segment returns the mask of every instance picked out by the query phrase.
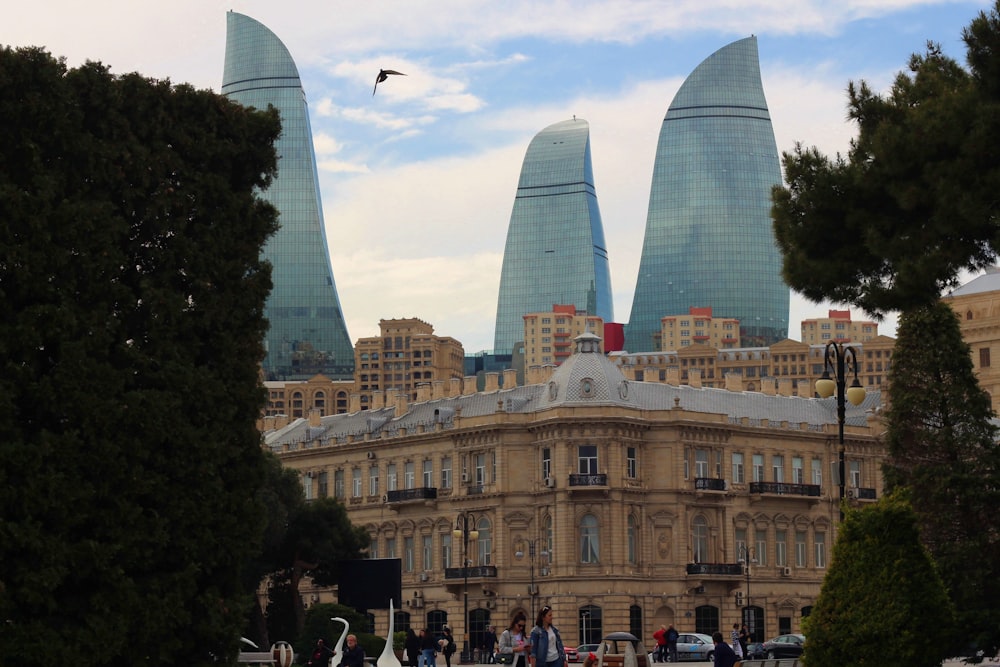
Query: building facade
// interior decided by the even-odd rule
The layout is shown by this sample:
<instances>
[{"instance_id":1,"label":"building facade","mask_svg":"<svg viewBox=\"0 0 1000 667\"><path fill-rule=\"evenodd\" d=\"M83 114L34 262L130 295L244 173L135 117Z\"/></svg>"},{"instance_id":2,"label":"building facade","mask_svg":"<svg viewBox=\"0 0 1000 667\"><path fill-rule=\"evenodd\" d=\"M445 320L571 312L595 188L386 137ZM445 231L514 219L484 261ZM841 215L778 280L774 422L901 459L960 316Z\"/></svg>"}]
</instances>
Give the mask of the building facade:
<instances>
[{"instance_id":1,"label":"building facade","mask_svg":"<svg viewBox=\"0 0 1000 667\"><path fill-rule=\"evenodd\" d=\"M432 325L416 318L379 320L380 336L358 339L355 348L356 388L361 409L370 409L375 394L406 393L412 401L417 399L417 387L422 384L444 383L464 377L464 347L455 338L436 336Z\"/></svg>"},{"instance_id":2,"label":"building facade","mask_svg":"<svg viewBox=\"0 0 1000 667\"><path fill-rule=\"evenodd\" d=\"M973 365L980 386L990 394L993 411L1000 413L1000 267L991 267L983 274L949 293L944 299L957 314L963 338L970 345ZM998 365L992 363L992 356L998 356Z\"/></svg>"},{"instance_id":3,"label":"building facade","mask_svg":"<svg viewBox=\"0 0 1000 667\"><path fill-rule=\"evenodd\" d=\"M250 17L231 11L227 15L227 39L222 94L241 104L264 110L273 105L281 114L282 133L276 144L278 175L262 196L279 210L280 229L266 244L262 254L271 263L273 288L264 308L269 327L265 339L266 354L263 369L266 380L307 379L319 373L334 379L352 379L354 358L334 279L324 226L315 154L305 95L296 66L284 44L267 28Z\"/></svg>"},{"instance_id":4,"label":"building facade","mask_svg":"<svg viewBox=\"0 0 1000 667\"><path fill-rule=\"evenodd\" d=\"M790 293L781 276L781 258L773 236L770 213L772 187L781 183L779 158L760 76L756 37L750 37L725 46L702 62L678 90L663 120L655 158L644 242L631 313L625 332L625 348L630 351L653 351L662 316L687 312L690 307L711 307L716 316L740 320L742 345L762 347L787 338Z\"/></svg>"},{"instance_id":5,"label":"building facade","mask_svg":"<svg viewBox=\"0 0 1000 667\"><path fill-rule=\"evenodd\" d=\"M826 318L805 319L801 323L801 342L809 344L825 344L832 341L843 343L862 343L872 340L878 336L878 326L877 322L865 320L853 320L849 310L829 310Z\"/></svg>"},{"instance_id":6,"label":"building facade","mask_svg":"<svg viewBox=\"0 0 1000 667\"><path fill-rule=\"evenodd\" d=\"M661 330L654 340L654 350L678 350L694 344L701 344L723 349L740 348L739 328L741 323L737 319L713 317L712 307L691 307L685 315L669 315L661 318Z\"/></svg>"},{"instance_id":7,"label":"building facade","mask_svg":"<svg viewBox=\"0 0 1000 667\"><path fill-rule=\"evenodd\" d=\"M819 592L839 522L839 487L832 475L838 457L836 400L798 398L629 380L599 349L599 338L586 333L577 338L578 352L537 384L501 390L495 380L481 393L469 377L446 395L415 403L399 393L383 409L274 424L264 435L264 443L286 466L299 472L307 498L331 496L343 501L351 521L369 531L369 557L401 559L405 608L397 614L396 628L450 626L477 647L487 626L504 627L517 610L533 617L541 605L550 605L567 646L597 640L609 631L628 630L649 642L656 627L672 623L683 631L709 632L729 627L746 613L757 639L800 630ZM859 408L848 405L845 428L848 496L854 504L870 503L882 493L880 425L868 421L881 397L873 392ZM306 600L330 595L327 591L303 590Z\"/></svg>"},{"instance_id":8,"label":"building facade","mask_svg":"<svg viewBox=\"0 0 1000 667\"><path fill-rule=\"evenodd\" d=\"M508 230L500 281L495 331L494 354L510 354L523 335L525 314L544 311L556 303L572 303L575 308L600 317L607 322L614 321L609 262L592 170L588 122L575 118L548 126L533 138L524 158Z\"/></svg>"},{"instance_id":9,"label":"building facade","mask_svg":"<svg viewBox=\"0 0 1000 667\"><path fill-rule=\"evenodd\" d=\"M570 357L574 350L574 338L587 331L602 334L605 324L602 318L577 309L572 305L553 304L551 310L545 312L529 313L523 316L524 366L551 364L558 365Z\"/></svg>"}]
</instances>

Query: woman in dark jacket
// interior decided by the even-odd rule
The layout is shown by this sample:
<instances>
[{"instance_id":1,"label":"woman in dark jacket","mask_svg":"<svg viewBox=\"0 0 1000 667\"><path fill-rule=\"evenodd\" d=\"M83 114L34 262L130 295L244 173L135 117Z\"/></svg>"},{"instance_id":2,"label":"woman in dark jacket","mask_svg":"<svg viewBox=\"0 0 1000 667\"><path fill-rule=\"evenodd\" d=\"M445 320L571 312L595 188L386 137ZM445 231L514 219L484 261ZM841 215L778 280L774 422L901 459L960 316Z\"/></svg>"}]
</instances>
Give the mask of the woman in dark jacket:
<instances>
[{"instance_id":1,"label":"woman in dark jacket","mask_svg":"<svg viewBox=\"0 0 1000 667\"><path fill-rule=\"evenodd\" d=\"M404 646L407 663L410 667L419 667L420 649L420 640L412 628L407 630Z\"/></svg>"}]
</instances>

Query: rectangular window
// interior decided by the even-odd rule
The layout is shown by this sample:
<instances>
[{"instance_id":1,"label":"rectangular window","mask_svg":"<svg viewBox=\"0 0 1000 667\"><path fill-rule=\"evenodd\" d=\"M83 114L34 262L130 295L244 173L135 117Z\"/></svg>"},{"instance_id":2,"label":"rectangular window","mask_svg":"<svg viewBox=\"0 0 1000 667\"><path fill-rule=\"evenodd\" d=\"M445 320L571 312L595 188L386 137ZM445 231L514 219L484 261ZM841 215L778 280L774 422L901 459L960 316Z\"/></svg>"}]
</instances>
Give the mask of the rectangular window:
<instances>
[{"instance_id":1,"label":"rectangular window","mask_svg":"<svg viewBox=\"0 0 1000 667\"><path fill-rule=\"evenodd\" d=\"M744 455L741 453L732 453L732 479L733 483L741 484L745 482L744 459Z\"/></svg>"},{"instance_id":2,"label":"rectangular window","mask_svg":"<svg viewBox=\"0 0 1000 667\"><path fill-rule=\"evenodd\" d=\"M767 565L767 534L766 530L757 530L755 533L755 539L756 543L755 548L755 555L757 559L757 563L762 567Z\"/></svg>"},{"instance_id":3,"label":"rectangular window","mask_svg":"<svg viewBox=\"0 0 1000 667\"><path fill-rule=\"evenodd\" d=\"M805 484L803 462L802 457L792 457L792 483L797 484Z\"/></svg>"},{"instance_id":4,"label":"rectangular window","mask_svg":"<svg viewBox=\"0 0 1000 667\"><path fill-rule=\"evenodd\" d=\"M795 561L796 567L807 567L807 554L806 531L795 531Z\"/></svg>"},{"instance_id":5,"label":"rectangular window","mask_svg":"<svg viewBox=\"0 0 1000 667\"><path fill-rule=\"evenodd\" d=\"M423 462L423 471L422 475L424 488L429 488L433 487L433 465L431 459L425 459Z\"/></svg>"},{"instance_id":6,"label":"rectangular window","mask_svg":"<svg viewBox=\"0 0 1000 667\"><path fill-rule=\"evenodd\" d=\"M354 468L352 471L352 497L357 498L362 498L362 472L360 468Z\"/></svg>"},{"instance_id":7,"label":"rectangular window","mask_svg":"<svg viewBox=\"0 0 1000 667\"><path fill-rule=\"evenodd\" d=\"M368 558L375 559L379 559L378 542L377 538L373 538L370 542L369 549Z\"/></svg>"},{"instance_id":8,"label":"rectangular window","mask_svg":"<svg viewBox=\"0 0 1000 667\"><path fill-rule=\"evenodd\" d=\"M311 501L314 497L314 491L312 475L310 474L303 474L300 479L304 494L304 498Z\"/></svg>"},{"instance_id":9,"label":"rectangular window","mask_svg":"<svg viewBox=\"0 0 1000 667\"><path fill-rule=\"evenodd\" d=\"M764 482L764 462L762 454L755 454L752 456L753 474L753 482Z\"/></svg>"},{"instance_id":10,"label":"rectangular window","mask_svg":"<svg viewBox=\"0 0 1000 667\"><path fill-rule=\"evenodd\" d=\"M780 455L774 455L772 458L772 465L773 481L777 483L784 483L784 458Z\"/></svg>"},{"instance_id":11,"label":"rectangular window","mask_svg":"<svg viewBox=\"0 0 1000 667\"><path fill-rule=\"evenodd\" d=\"M334 494L337 499L345 499L345 479L343 470L337 470L334 474Z\"/></svg>"},{"instance_id":12,"label":"rectangular window","mask_svg":"<svg viewBox=\"0 0 1000 667\"><path fill-rule=\"evenodd\" d=\"M450 457L446 457L442 459L441 482L441 488L447 489L452 487L452 461Z\"/></svg>"},{"instance_id":13,"label":"rectangular window","mask_svg":"<svg viewBox=\"0 0 1000 667\"><path fill-rule=\"evenodd\" d=\"M404 550L403 567L406 572L413 572L415 568L414 538L411 536L404 537Z\"/></svg>"},{"instance_id":14,"label":"rectangular window","mask_svg":"<svg viewBox=\"0 0 1000 667\"><path fill-rule=\"evenodd\" d=\"M982 368L986 368L990 367L990 350L987 346L987 348L979 348L979 366Z\"/></svg>"},{"instance_id":15,"label":"rectangular window","mask_svg":"<svg viewBox=\"0 0 1000 667\"><path fill-rule=\"evenodd\" d=\"M428 571L433 570L432 553L432 535L424 535L422 538L422 564L423 570Z\"/></svg>"},{"instance_id":16,"label":"rectangular window","mask_svg":"<svg viewBox=\"0 0 1000 667\"><path fill-rule=\"evenodd\" d=\"M481 486L486 483L486 463L485 454L477 454L475 457L475 484Z\"/></svg>"},{"instance_id":17,"label":"rectangular window","mask_svg":"<svg viewBox=\"0 0 1000 667\"><path fill-rule=\"evenodd\" d=\"M743 559L747 548L747 530L744 528L737 528L735 531L735 555L737 560Z\"/></svg>"},{"instance_id":18,"label":"rectangular window","mask_svg":"<svg viewBox=\"0 0 1000 667\"><path fill-rule=\"evenodd\" d=\"M578 448L578 473L587 475L592 474L598 474L597 446L593 445L580 445Z\"/></svg>"},{"instance_id":19,"label":"rectangular window","mask_svg":"<svg viewBox=\"0 0 1000 667\"><path fill-rule=\"evenodd\" d=\"M700 449L695 452L696 465L695 468L695 478L704 478L709 477L709 451Z\"/></svg>"},{"instance_id":20,"label":"rectangular window","mask_svg":"<svg viewBox=\"0 0 1000 667\"><path fill-rule=\"evenodd\" d=\"M404 489L413 489L415 486L415 462L408 462L404 464Z\"/></svg>"},{"instance_id":21,"label":"rectangular window","mask_svg":"<svg viewBox=\"0 0 1000 667\"><path fill-rule=\"evenodd\" d=\"M822 459L814 458L811 463L812 477L812 485L822 486Z\"/></svg>"},{"instance_id":22,"label":"rectangular window","mask_svg":"<svg viewBox=\"0 0 1000 667\"><path fill-rule=\"evenodd\" d=\"M441 537L441 546L442 568L448 568L452 567L452 536L451 531L447 533L443 533Z\"/></svg>"},{"instance_id":23,"label":"rectangular window","mask_svg":"<svg viewBox=\"0 0 1000 667\"><path fill-rule=\"evenodd\" d=\"M397 490L397 475L396 464L389 464L387 467L387 491L393 491Z\"/></svg>"},{"instance_id":24,"label":"rectangular window","mask_svg":"<svg viewBox=\"0 0 1000 667\"><path fill-rule=\"evenodd\" d=\"M391 559L397 557L396 548L396 538L386 538L386 557Z\"/></svg>"},{"instance_id":25,"label":"rectangular window","mask_svg":"<svg viewBox=\"0 0 1000 667\"><path fill-rule=\"evenodd\" d=\"M787 531L779 529L775 532L776 538L775 547L775 556L776 566L783 567L787 565Z\"/></svg>"},{"instance_id":26,"label":"rectangular window","mask_svg":"<svg viewBox=\"0 0 1000 667\"><path fill-rule=\"evenodd\" d=\"M552 469L551 450L548 448L542 448L542 478L551 477Z\"/></svg>"},{"instance_id":27,"label":"rectangular window","mask_svg":"<svg viewBox=\"0 0 1000 667\"><path fill-rule=\"evenodd\" d=\"M849 471L850 486L853 488L859 488L861 485L861 465L860 461L853 460L849 462L850 472Z\"/></svg>"},{"instance_id":28,"label":"rectangular window","mask_svg":"<svg viewBox=\"0 0 1000 667\"><path fill-rule=\"evenodd\" d=\"M637 478L637 468L636 447L628 447L626 451L627 456L626 461L626 477L632 479Z\"/></svg>"},{"instance_id":29,"label":"rectangular window","mask_svg":"<svg viewBox=\"0 0 1000 667\"><path fill-rule=\"evenodd\" d=\"M328 497L328 473L324 471L319 473L318 480L318 497L323 498Z\"/></svg>"},{"instance_id":30,"label":"rectangular window","mask_svg":"<svg viewBox=\"0 0 1000 667\"><path fill-rule=\"evenodd\" d=\"M825 568L826 564L826 558L825 535L824 533L815 533L815 548L816 568Z\"/></svg>"},{"instance_id":31,"label":"rectangular window","mask_svg":"<svg viewBox=\"0 0 1000 667\"><path fill-rule=\"evenodd\" d=\"M376 496L379 492L379 469L377 465L372 465L369 470L369 496Z\"/></svg>"}]
</instances>

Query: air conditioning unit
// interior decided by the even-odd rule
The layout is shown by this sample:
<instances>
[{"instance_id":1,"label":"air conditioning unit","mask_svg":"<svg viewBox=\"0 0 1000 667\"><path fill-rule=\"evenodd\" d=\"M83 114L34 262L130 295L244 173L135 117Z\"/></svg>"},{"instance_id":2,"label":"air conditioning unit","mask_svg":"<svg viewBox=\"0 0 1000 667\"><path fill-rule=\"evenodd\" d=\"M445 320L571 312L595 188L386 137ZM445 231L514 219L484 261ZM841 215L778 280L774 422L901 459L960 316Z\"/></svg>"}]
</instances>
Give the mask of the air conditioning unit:
<instances>
[{"instance_id":1,"label":"air conditioning unit","mask_svg":"<svg viewBox=\"0 0 1000 667\"><path fill-rule=\"evenodd\" d=\"M387 494L383 494L382 497L382 502L384 503L388 501L388 497Z\"/></svg>"},{"instance_id":2,"label":"air conditioning unit","mask_svg":"<svg viewBox=\"0 0 1000 667\"><path fill-rule=\"evenodd\" d=\"M782 576L787 577L793 576L792 575L792 568L787 566L782 568Z\"/></svg>"},{"instance_id":3,"label":"air conditioning unit","mask_svg":"<svg viewBox=\"0 0 1000 667\"><path fill-rule=\"evenodd\" d=\"M468 473L463 472L461 475L461 482L464 483L468 483L469 479L469 477Z\"/></svg>"},{"instance_id":4,"label":"air conditioning unit","mask_svg":"<svg viewBox=\"0 0 1000 667\"><path fill-rule=\"evenodd\" d=\"M423 600L419 598L415 598L407 600L407 607L418 609L423 607Z\"/></svg>"},{"instance_id":5,"label":"air conditioning unit","mask_svg":"<svg viewBox=\"0 0 1000 667\"><path fill-rule=\"evenodd\" d=\"M370 461L376 458L376 455L374 451L370 451L368 452L367 453L367 457Z\"/></svg>"},{"instance_id":6,"label":"air conditioning unit","mask_svg":"<svg viewBox=\"0 0 1000 667\"><path fill-rule=\"evenodd\" d=\"M545 477L544 479L544 483L547 488L555 488L555 480L554 478L550 476L551 477Z\"/></svg>"},{"instance_id":7,"label":"air conditioning unit","mask_svg":"<svg viewBox=\"0 0 1000 667\"><path fill-rule=\"evenodd\" d=\"M423 596L423 591L417 590L415 590L413 596L415 598L422 598Z\"/></svg>"},{"instance_id":8,"label":"air conditioning unit","mask_svg":"<svg viewBox=\"0 0 1000 667\"><path fill-rule=\"evenodd\" d=\"M429 578L429 575L425 572L421 572L419 576L420 581L423 582L427 582Z\"/></svg>"}]
</instances>

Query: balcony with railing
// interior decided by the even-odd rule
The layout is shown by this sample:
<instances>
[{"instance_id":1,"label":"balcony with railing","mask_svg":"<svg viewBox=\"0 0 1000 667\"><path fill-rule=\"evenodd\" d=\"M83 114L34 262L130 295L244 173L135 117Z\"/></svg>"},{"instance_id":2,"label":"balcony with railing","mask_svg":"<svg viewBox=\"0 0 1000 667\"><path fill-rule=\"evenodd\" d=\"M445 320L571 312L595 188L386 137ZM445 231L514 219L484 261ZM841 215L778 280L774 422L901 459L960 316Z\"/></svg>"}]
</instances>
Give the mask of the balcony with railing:
<instances>
[{"instance_id":1,"label":"balcony with railing","mask_svg":"<svg viewBox=\"0 0 1000 667\"><path fill-rule=\"evenodd\" d=\"M689 563L686 567L686 571L688 575L705 577L706 576L732 577L734 576L738 577L744 575L743 566L738 563Z\"/></svg>"},{"instance_id":2,"label":"balcony with railing","mask_svg":"<svg viewBox=\"0 0 1000 667\"><path fill-rule=\"evenodd\" d=\"M724 492L728 490L728 485L725 479L712 478L696 477L694 481L696 491L711 491Z\"/></svg>"},{"instance_id":3,"label":"balcony with railing","mask_svg":"<svg viewBox=\"0 0 1000 667\"><path fill-rule=\"evenodd\" d=\"M569 474L569 487L607 487L607 474Z\"/></svg>"},{"instance_id":4,"label":"balcony with railing","mask_svg":"<svg viewBox=\"0 0 1000 667\"><path fill-rule=\"evenodd\" d=\"M797 484L777 482L751 482L749 486L749 491L751 495L756 494L799 496L813 498L819 498L821 494L821 488L819 485L803 484Z\"/></svg>"},{"instance_id":5,"label":"balcony with railing","mask_svg":"<svg viewBox=\"0 0 1000 667\"><path fill-rule=\"evenodd\" d=\"M498 575L496 566L488 565L483 566L455 567L445 568L445 580L456 580L460 579L464 581L467 575L470 580L475 580L487 578L495 579Z\"/></svg>"},{"instance_id":6,"label":"balcony with railing","mask_svg":"<svg viewBox=\"0 0 1000 667\"><path fill-rule=\"evenodd\" d=\"M416 488L388 491L386 495L386 502L390 504L418 501L437 500L437 488L433 487L420 487Z\"/></svg>"},{"instance_id":7,"label":"balcony with railing","mask_svg":"<svg viewBox=\"0 0 1000 667\"><path fill-rule=\"evenodd\" d=\"M853 487L847 490L849 498L866 501L873 501L877 500L877 496L876 489L872 488L865 488Z\"/></svg>"}]
</instances>

